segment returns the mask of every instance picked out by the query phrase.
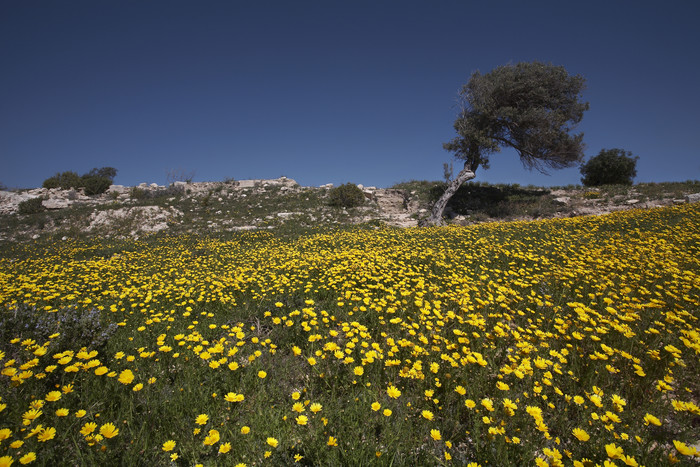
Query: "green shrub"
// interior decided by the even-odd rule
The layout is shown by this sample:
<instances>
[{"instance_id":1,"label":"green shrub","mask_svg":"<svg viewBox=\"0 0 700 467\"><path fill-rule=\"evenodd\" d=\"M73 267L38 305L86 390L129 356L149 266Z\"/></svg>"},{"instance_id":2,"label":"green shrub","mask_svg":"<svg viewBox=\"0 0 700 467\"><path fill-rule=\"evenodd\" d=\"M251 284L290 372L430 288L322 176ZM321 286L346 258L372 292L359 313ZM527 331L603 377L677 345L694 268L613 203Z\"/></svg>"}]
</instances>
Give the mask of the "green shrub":
<instances>
[{"instance_id":1,"label":"green shrub","mask_svg":"<svg viewBox=\"0 0 700 467\"><path fill-rule=\"evenodd\" d=\"M355 184L347 183L334 188L330 192L330 205L338 207L344 207L349 208L359 206L364 204L365 198L364 193Z\"/></svg>"},{"instance_id":2,"label":"green shrub","mask_svg":"<svg viewBox=\"0 0 700 467\"><path fill-rule=\"evenodd\" d=\"M50 189L52 188L71 189L85 188L85 195L95 195L103 193L107 191L117 173L117 169L110 167L104 167L100 168L93 168L87 173L80 176L75 172L71 171L67 171L59 173L45 180L42 185L45 188Z\"/></svg>"},{"instance_id":3,"label":"green shrub","mask_svg":"<svg viewBox=\"0 0 700 467\"><path fill-rule=\"evenodd\" d=\"M41 198L33 198L20 202L18 206L18 212L21 214L33 214L38 213L43 211L44 209L42 202L44 200Z\"/></svg>"},{"instance_id":4,"label":"green shrub","mask_svg":"<svg viewBox=\"0 0 700 467\"><path fill-rule=\"evenodd\" d=\"M148 198L148 194L147 190L137 187L132 187L130 191L130 199L141 200Z\"/></svg>"},{"instance_id":5,"label":"green shrub","mask_svg":"<svg viewBox=\"0 0 700 467\"><path fill-rule=\"evenodd\" d=\"M106 192L112 184L112 180L108 178L97 176L83 175L81 178L81 183L85 190L85 194L89 196L101 194Z\"/></svg>"},{"instance_id":6,"label":"green shrub","mask_svg":"<svg viewBox=\"0 0 700 467\"><path fill-rule=\"evenodd\" d=\"M79 188L81 185L81 178L76 172L70 171L65 171L57 174L45 180L44 181L42 186L47 189L56 188L66 189L75 188Z\"/></svg>"},{"instance_id":7,"label":"green shrub","mask_svg":"<svg viewBox=\"0 0 700 467\"><path fill-rule=\"evenodd\" d=\"M616 184L627 185L631 185L636 174L636 164L638 157L633 156L631 152L616 148L608 150L604 149L596 156L592 158L580 167L580 171L583 176L581 180L584 186L595 186Z\"/></svg>"}]
</instances>

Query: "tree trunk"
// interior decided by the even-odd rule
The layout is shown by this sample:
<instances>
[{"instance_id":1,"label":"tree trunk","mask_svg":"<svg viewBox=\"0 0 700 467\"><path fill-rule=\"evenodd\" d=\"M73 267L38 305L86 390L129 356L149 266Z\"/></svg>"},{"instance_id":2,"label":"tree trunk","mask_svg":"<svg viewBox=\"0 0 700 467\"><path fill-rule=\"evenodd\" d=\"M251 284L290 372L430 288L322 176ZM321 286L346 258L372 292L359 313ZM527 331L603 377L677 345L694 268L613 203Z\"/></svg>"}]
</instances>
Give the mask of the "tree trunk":
<instances>
[{"instance_id":1,"label":"tree trunk","mask_svg":"<svg viewBox=\"0 0 700 467\"><path fill-rule=\"evenodd\" d=\"M444 222L442 218L443 212L447 204L450 199L464 182L475 178L475 173L466 163L465 166L455 179L450 182L446 190L433 207L431 214L421 225L427 226L444 225Z\"/></svg>"}]
</instances>

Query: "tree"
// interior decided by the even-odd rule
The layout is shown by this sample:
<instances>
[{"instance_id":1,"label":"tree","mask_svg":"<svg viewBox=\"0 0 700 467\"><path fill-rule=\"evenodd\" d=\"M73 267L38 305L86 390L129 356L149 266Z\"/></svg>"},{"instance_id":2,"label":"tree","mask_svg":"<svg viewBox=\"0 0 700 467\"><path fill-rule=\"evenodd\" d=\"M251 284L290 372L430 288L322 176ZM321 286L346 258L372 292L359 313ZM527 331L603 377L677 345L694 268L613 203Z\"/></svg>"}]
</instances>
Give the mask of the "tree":
<instances>
[{"instance_id":1,"label":"tree","mask_svg":"<svg viewBox=\"0 0 700 467\"><path fill-rule=\"evenodd\" d=\"M580 75L570 76L563 67L537 62L524 62L514 65L501 66L486 74L475 72L459 92L460 113L454 124L458 136L442 146L457 158L464 161L464 167L449 184L445 192L435 204L425 225L442 224L442 214L448 201L463 183L475 177L476 170L480 167L488 168L490 155L499 151L503 146L515 149L525 167L546 173L547 168L558 169L579 164L583 156L583 133L569 135L570 131L580 122L589 104L580 100L585 81Z\"/></svg>"},{"instance_id":2,"label":"tree","mask_svg":"<svg viewBox=\"0 0 700 467\"><path fill-rule=\"evenodd\" d=\"M608 184L614 184L631 185L636 174L636 163L639 157L633 156L631 152L616 148L608 150L603 149L597 156L593 157L580 167L580 171L583 176L581 180L585 186L596 186Z\"/></svg>"}]
</instances>

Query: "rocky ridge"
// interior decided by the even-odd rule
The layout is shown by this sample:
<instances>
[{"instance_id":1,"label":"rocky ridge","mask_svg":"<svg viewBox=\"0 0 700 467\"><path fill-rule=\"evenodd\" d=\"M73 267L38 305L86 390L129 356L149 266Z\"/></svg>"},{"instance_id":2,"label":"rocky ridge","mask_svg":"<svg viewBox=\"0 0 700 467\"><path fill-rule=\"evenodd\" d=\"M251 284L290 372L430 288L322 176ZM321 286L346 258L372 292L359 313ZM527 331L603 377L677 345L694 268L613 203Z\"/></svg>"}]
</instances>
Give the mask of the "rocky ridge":
<instances>
[{"instance_id":1,"label":"rocky ridge","mask_svg":"<svg viewBox=\"0 0 700 467\"><path fill-rule=\"evenodd\" d=\"M363 206L347 209L328 206L327 197L332 184L315 187L302 187L293 179L281 177L276 179L232 180L221 182L175 182L168 186L144 183L133 187L113 185L103 195L87 196L81 191L39 188L21 191L0 191L0 218L17 222L14 227L0 228L0 240L38 238L41 234L65 232L67 237L83 234L123 237L137 237L161 231L186 232L251 230L277 227L285 224L309 227L325 224L380 223L397 227L410 227L418 225L418 220L427 216L430 203L424 194L412 189L382 188L359 186L367 199ZM506 220L603 214L624 209L649 208L700 201L700 193L663 193L653 199L640 193L636 187L630 187L623 192L604 196L596 189L575 187L548 191L539 203L545 206L536 212L508 216L504 219L493 219L471 206L458 213L448 208L445 214L454 223L463 225L492 220ZM43 214L21 214L20 203L39 198ZM33 224L29 216L35 216Z\"/></svg>"}]
</instances>

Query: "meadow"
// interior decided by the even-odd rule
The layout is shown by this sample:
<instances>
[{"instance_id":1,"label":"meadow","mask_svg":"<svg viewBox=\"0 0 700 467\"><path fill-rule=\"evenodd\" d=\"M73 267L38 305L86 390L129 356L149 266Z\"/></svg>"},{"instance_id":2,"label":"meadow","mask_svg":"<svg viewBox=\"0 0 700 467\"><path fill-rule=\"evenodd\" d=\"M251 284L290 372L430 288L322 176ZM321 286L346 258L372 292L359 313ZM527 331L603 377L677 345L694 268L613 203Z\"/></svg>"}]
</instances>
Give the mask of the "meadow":
<instances>
[{"instance_id":1,"label":"meadow","mask_svg":"<svg viewBox=\"0 0 700 467\"><path fill-rule=\"evenodd\" d=\"M482 465L698 465L700 429L700 203L667 208L625 211L605 216L422 229L360 228L310 233L291 238L264 231L244 232L221 238L190 235L156 236L138 240L93 240L12 244L0 253L0 466L12 465Z\"/></svg>"}]
</instances>

